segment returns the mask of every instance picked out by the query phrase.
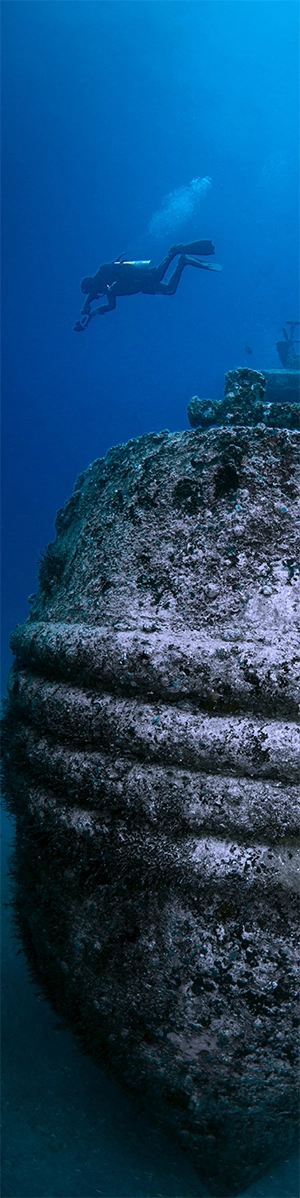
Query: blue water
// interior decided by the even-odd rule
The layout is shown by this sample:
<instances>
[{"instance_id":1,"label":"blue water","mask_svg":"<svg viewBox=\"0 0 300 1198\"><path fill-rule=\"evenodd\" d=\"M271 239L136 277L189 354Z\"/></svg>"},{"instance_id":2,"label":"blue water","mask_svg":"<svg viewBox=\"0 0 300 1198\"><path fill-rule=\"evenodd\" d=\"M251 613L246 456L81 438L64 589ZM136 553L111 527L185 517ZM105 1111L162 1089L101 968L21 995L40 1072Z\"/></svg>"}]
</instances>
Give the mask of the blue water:
<instances>
[{"instance_id":1,"label":"blue water","mask_svg":"<svg viewBox=\"0 0 300 1198\"><path fill-rule=\"evenodd\" d=\"M77 474L112 445L146 431L187 427L186 406L192 394L221 398L225 371L241 364L265 369L279 365L275 344L284 321L299 318L299 93L299 7L296 0L177 0L4 0L2 4L2 224L3 236L2 393L3 415L3 690L10 659L8 644L10 628L27 616L27 595L36 589L36 565L41 549L53 536L53 518L71 491ZM27 979L25 960L5 938L8 1075L8 1148L3 1195L73 1198L78 1195L190 1195L202 1193L199 1181L181 1153L137 1113L127 1095L82 1055ZM115 312L92 321L83 335L72 332L81 307L80 279L123 251L128 258L149 258L158 263L173 242L212 237L223 273L186 270L174 297L139 295L118 300ZM296 1162L286 1161L250 1192L255 1198L297 1198Z\"/></svg>"}]
</instances>

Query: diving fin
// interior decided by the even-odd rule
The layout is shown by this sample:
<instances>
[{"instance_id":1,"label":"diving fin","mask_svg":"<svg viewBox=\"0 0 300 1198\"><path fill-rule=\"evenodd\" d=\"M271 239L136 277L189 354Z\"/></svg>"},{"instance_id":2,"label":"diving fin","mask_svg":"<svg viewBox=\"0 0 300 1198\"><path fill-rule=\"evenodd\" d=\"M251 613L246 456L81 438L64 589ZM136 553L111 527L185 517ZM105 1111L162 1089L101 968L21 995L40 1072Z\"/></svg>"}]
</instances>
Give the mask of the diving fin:
<instances>
[{"instance_id":1,"label":"diving fin","mask_svg":"<svg viewBox=\"0 0 300 1198\"><path fill-rule=\"evenodd\" d=\"M221 272L223 267L219 264L215 263L208 263L205 262L201 263L202 268L213 271Z\"/></svg>"},{"instance_id":2,"label":"diving fin","mask_svg":"<svg viewBox=\"0 0 300 1198\"><path fill-rule=\"evenodd\" d=\"M197 257L190 258L192 257L186 257L186 262L196 267L208 270L217 271L222 271L221 265L204 261L200 261Z\"/></svg>"},{"instance_id":3,"label":"diving fin","mask_svg":"<svg viewBox=\"0 0 300 1198\"><path fill-rule=\"evenodd\" d=\"M214 248L213 244L211 240L201 240L181 245L180 246L180 252L188 254L202 255L206 255L214 254Z\"/></svg>"}]
</instances>

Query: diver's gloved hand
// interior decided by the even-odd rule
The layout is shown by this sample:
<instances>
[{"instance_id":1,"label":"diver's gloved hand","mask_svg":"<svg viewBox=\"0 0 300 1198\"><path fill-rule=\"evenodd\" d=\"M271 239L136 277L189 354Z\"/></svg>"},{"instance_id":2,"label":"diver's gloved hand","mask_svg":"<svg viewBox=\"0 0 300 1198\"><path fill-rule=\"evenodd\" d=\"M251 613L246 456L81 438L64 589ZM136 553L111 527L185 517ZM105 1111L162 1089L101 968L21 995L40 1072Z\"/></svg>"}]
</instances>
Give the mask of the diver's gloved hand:
<instances>
[{"instance_id":1,"label":"diver's gloved hand","mask_svg":"<svg viewBox=\"0 0 300 1198\"><path fill-rule=\"evenodd\" d=\"M91 318L91 313L87 314L82 314L81 319L76 322L74 326L74 331L84 331L84 330L86 326L89 322Z\"/></svg>"}]
</instances>

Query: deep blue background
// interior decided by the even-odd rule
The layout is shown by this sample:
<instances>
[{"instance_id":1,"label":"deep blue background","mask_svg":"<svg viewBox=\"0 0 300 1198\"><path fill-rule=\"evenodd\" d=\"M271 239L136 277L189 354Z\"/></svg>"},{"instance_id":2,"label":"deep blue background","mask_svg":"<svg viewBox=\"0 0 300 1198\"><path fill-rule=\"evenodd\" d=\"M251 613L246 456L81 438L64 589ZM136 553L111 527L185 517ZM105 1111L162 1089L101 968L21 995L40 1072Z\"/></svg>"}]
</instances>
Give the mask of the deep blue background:
<instances>
[{"instance_id":1,"label":"deep blue background","mask_svg":"<svg viewBox=\"0 0 300 1198\"><path fill-rule=\"evenodd\" d=\"M9 658L7 646L9 630L27 615L27 594L36 588L36 564L40 551L52 536L54 515L71 491L77 474L112 444L151 429L186 427L186 405L192 394L222 396L224 371L242 363L265 368L277 364L275 341L283 321L298 316L298 4L291 0L233 0L130 2L75 0L15 0L3 3L3 361L3 595L4 681ZM80 337L72 329L81 307L80 278L120 252L159 260L179 236L212 236L223 274L186 271L174 298L137 296L119 301L116 312L93 322ZM150 220L168 192L208 174L213 182L192 221L156 240L146 233ZM245 352L246 343L254 349L251 359Z\"/></svg>"}]
</instances>

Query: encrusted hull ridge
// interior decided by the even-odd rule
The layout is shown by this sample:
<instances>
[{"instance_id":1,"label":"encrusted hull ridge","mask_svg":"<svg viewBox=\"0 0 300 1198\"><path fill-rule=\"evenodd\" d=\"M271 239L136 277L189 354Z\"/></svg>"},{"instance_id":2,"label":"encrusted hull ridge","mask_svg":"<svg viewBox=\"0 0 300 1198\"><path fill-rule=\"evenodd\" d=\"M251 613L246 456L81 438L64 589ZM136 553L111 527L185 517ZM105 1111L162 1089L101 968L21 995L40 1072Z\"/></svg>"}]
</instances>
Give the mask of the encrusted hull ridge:
<instances>
[{"instance_id":1,"label":"encrusted hull ridge","mask_svg":"<svg viewBox=\"0 0 300 1198\"><path fill-rule=\"evenodd\" d=\"M54 1005L64 1012L96 1060L108 1059L132 1088L142 1093L188 1149L212 1195L233 1197L292 1145L297 1123L295 1060L297 1036L297 848L299 797L299 602L296 536L299 496L299 433L260 427L149 435L114 449L79 478L73 495L57 518L57 539L42 558L39 593L33 598L30 617L11 637L15 660L9 681L9 700L5 721L5 778L8 801L17 819L16 902L19 924L28 955Z\"/></svg>"}]
</instances>

